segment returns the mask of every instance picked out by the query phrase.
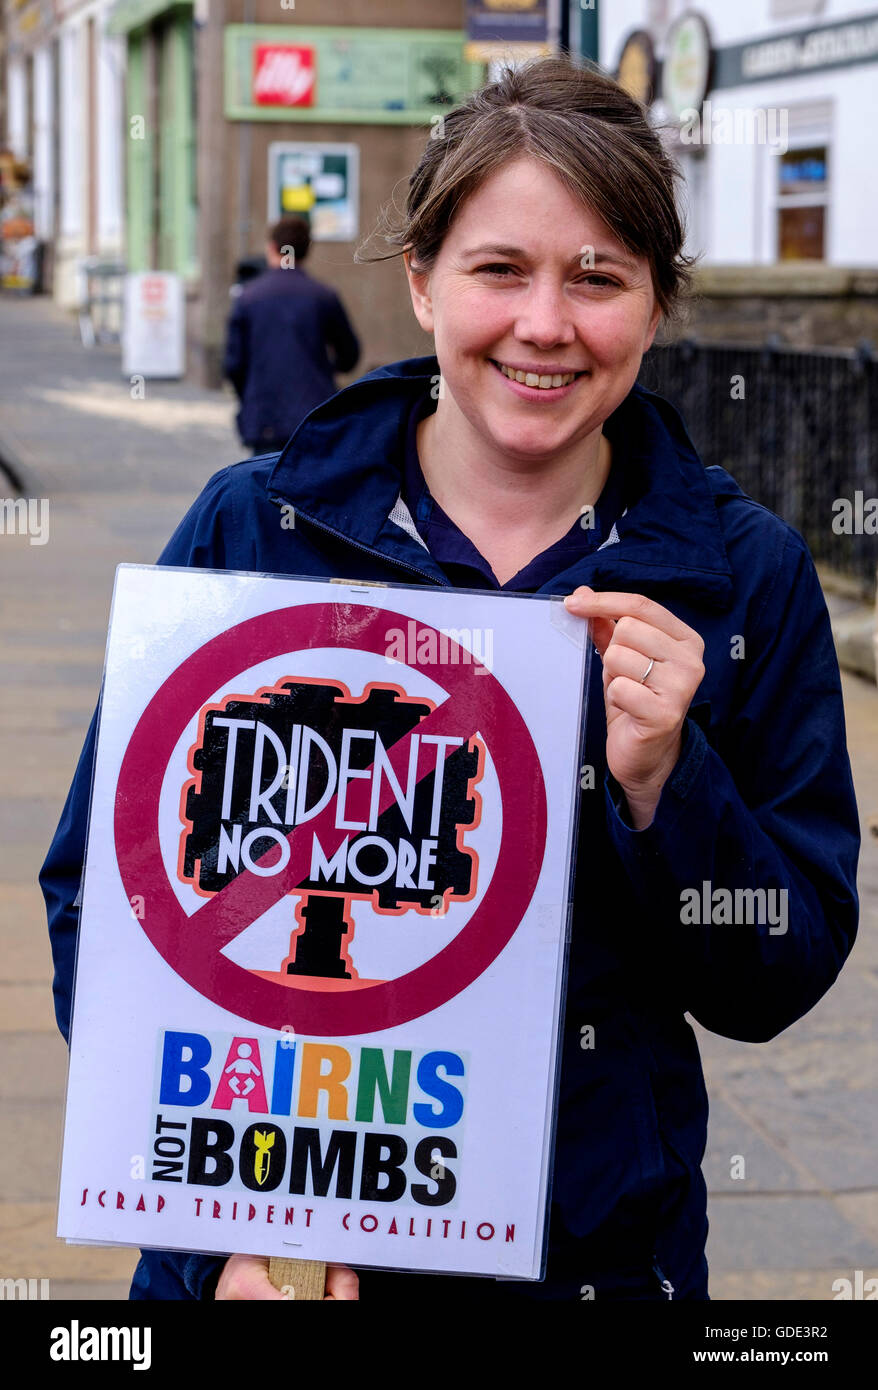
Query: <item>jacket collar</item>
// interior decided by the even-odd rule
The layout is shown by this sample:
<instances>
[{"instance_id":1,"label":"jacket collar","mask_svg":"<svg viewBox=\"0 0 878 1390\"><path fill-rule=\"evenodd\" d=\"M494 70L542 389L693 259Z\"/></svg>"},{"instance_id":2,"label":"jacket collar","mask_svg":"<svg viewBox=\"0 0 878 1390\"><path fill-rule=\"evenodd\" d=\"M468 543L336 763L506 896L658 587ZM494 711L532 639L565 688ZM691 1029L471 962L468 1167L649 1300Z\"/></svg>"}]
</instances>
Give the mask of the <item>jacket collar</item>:
<instances>
[{"instance_id":1,"label":"jacket collar","mask_svg":"<svg viewBox=\"0 0 878 1390\"><path fill-rule=\"evenodd\" d=\"M614 445L614 457L631 477L636 496L618 526L619 542L584 557L551 584L552 591L565 592L583 582L599 588L685 594L701 606L727 611L733 600L732 575L714 498L704 467L675 408L661 397L636 384L604 426ZM359 545L443 578L423 548L391 518L400 496L406 429L411 408L440 380L436 356L400 360L374 370L314 409L301 423L280 454L268 480L268 490L290 500L301 515Z\"/></svg>"}]
</instances>

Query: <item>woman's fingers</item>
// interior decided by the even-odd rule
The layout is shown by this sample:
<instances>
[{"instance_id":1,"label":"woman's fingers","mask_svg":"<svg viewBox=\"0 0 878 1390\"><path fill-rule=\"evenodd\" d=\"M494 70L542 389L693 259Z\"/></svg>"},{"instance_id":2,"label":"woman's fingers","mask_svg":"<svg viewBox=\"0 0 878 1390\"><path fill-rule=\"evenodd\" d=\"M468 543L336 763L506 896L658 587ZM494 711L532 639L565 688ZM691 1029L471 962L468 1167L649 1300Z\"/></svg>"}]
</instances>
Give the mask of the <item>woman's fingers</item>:
<instances>
[{"instance_id":1,"label":"woman's fingers","mask_svg":"<svg viewBox=\"0 0 878 1390\"><path fill-rule=\"evenodd\" d=\"M615 623L611 645L618 645L642 653L646 659L677 660L687 644L683 639L674 638L661 629L650 625L644 621L630 616L624 616Z\"/></svg>"},{"instance_id":2,"label":"woman's fingers","mask_svg":"<svg viewBox=\"0 0 878 1390\"><path fill-rule=\"evenodd\" d=\"M269 1257L234 1255L229 1257L220 1275L215 1295L217 1301L231 1301L284 1300L284 1295L271 1284L269 1277Z\"/></svg>"},{"instance_id":3,"label":"woman's fingers","mask_svg":"<svg viewBox=\"0 0 878 1390\"><path fill-rule=\"evenodd\" d=\"M326 1275L326 1299L351 1301L359 1298L358 1287L359 1283L357 1274L350 1268L340 1265L328 1265Z\"/></svg>"},{"instance_id":4,"label":"woman's fingers","mask_svg":"<svg viewBox=\"0 0 878 1390\"><path fill-rule=\"evenodd\" d=\"M618 676L605 687L605 697L609 717L613 708L630 715L641 723L652 734L660 734L664 732L664 727L655 724L658 695L644 684L625 676Z\"/></svg>"},{"instance_id":5,"label":"woman's fingers","mask_svg":"<svg viewBox=\"0 0 878 1390\"><path fill-rule=\"evenodd\" d=\"M563 600L569 611L580 617L617 620L628 617L642 621L650 627L657 628L672 638L683 639L693 636L693 630L666 608L640 594L617 592L597 592L583 585Z\"/></svg>"},{"instance_id":6,"label":"woman's fingers","mask_svg":"<svg viewBox=\"0 0 878 1390\"><path fill-rule=\"evenodd\" d=\"M286 1300L286 1295L272 1285L269 1278L269 1257L234 1255L227 1260L219 1278L215 1298L222 1301ZM353 1270L344 1265L327 1265L326 1276L326 1300L350 1301L358 1299L358 1277Z\"/></svg>"},{"instance_id":7,"label":"woman's fingers","mask_svg":"<svg viewBox=\"0 0 878 1390\"><path fill-rule=\"evenodd\" d=\"M613 642L608 648L603 657L603 685L605 694L611 682L620 678L627 678L635 682L644 684L645 688L653 694L658 694L664 687L662 668L666 665L660 658L651 658L642 652ZM645 683L642 678L649 672ZM650 670L650 660L654 662Z\"/></svg>"},{"instance_id":8,"label":"woman's fingers","mask_svg":"<svg viewBox=\"0 0 878 1390\"><path fill-rule=\"evenodd\" d=\"M671 611L643 595L620 592L597 592L584 585L564 600L571 614L591 621L592 639L602 659L602 673L607 722L607 765L625 792L635 828L641 829L651 822L665 782L679 758L683 725L692 699L704 676L704 643L699 633L676 617Z\"/></svg>"},{"instance_id":9,"label":"woman's fingers","mask_svg":"<svg viewBox=\"0 0 878 1390\"><path fill-rule=\"evenodd\" d=\"M703 676L703 640L698 632L684 624L665 608L639 595L615 593L599 594L581 587L565 600L566 607L577 616L591 617L593 639L603 662L605 692L613 679L623 676L640 683L652 659L655 663L647 682L653 691L693 693Z\"/></svg>"},{"instance_id":10,"label":"woman's fingers","mask_svg":"<svg viewBox=\"0 0 878 1390\"><path fill-rule=\"evenodd\" d=\"M599 654L603 658L606 650L612 641L616 625L614 621L610 619L596 617L591 619L591 638Z\"/></svg>"}]
</instances>

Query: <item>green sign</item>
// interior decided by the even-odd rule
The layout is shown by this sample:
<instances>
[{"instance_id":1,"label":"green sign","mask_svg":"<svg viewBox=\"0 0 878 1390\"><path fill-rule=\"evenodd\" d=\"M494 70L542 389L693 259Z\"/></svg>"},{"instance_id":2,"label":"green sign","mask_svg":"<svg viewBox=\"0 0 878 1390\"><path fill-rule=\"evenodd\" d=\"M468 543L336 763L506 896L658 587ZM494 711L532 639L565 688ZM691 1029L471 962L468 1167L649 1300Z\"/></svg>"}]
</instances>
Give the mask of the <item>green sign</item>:
<instances>
[{"instance_id":1,"label":"green sign","mask_svg":"<svg viewBox=\"0 0 878 1390\"><path fill-rule=\"evenodd\" d=\"M271 142L268 153L268 220L271 224L287 214L301 215L310 223L312 239L316 241L354 241L359 233L358 213L359 189L359 147L355 144L335 144L303 142Z\"/></svg>"},{"instance_id":2,"label":"green sign","mask_svg":"<svg viewBox=\"0 0 878 1390\"><path fill-rule=\"evenodd\" d=\"M300 26L288 25L227 25L225 32L225 116L230 119L405 124L425 124L483 84L485 65L466 61L463 51L465 36L463 31ZM300 50L286 67L294 74L288 101L265 101L265 91L272 92L272 82L262 84L261 93L254 92L254 77L271 46ZM307 70L313 67L313 89L308 89ZM295 74L305 74L297 93ZM277 71L285 70L282 62L275 65Z\"/></svg>"}]
</instances>

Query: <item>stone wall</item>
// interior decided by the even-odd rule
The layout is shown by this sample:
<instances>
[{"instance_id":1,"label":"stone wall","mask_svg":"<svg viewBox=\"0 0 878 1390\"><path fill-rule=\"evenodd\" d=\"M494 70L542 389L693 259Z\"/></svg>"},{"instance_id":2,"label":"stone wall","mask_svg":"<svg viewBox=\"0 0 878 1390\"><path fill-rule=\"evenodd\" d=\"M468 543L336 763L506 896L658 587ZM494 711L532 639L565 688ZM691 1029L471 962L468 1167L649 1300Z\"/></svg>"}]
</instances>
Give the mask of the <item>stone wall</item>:
<instances>
[{"instance_id":1,"label":"stone wall","mask_svg":"<svg viewBox=\"0 0 878 1390\"><path fill-rule=\"evenodd\" d=\"M802 262L764 266L720 266L699 268L695 277L695 297L689 306L685 322L664 333L663 342L689 336L701 341L760 346L769 335L776 335L783 345L803 348L818 347L854 348L867 339L878 352L878 268L844 268Z\"/></svg>"}]
</instances>

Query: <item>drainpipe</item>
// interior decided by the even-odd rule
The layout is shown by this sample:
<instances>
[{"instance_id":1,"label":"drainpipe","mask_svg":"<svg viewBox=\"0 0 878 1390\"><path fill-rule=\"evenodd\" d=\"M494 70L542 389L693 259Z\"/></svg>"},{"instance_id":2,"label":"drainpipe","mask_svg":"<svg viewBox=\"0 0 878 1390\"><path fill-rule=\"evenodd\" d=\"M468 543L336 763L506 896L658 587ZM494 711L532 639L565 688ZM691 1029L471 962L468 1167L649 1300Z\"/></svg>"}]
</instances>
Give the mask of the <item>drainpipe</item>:
<instances>
[{"instance_id":1,"label":"drainpipe","mask_svg":"<svg viewBox=\"0 0 878 1390\"><path fill-rule=\"evenodd\" d=\"M571 0L571 38L577 43L576 32L577 27L576 16L578 13L578 52L580 57L597 63L599 59L599 0Z\"/></svg>"}]
</instances>

